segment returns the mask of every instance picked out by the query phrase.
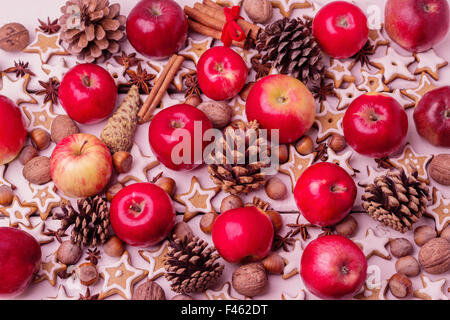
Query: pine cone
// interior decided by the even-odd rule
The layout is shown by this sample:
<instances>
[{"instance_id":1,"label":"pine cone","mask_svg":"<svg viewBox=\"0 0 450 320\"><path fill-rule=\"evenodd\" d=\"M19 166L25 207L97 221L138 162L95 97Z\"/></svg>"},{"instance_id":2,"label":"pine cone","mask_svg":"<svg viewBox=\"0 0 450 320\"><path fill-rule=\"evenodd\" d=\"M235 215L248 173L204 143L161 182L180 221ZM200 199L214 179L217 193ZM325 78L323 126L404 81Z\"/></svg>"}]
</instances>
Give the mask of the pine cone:
<instances>
[{"instance_id":1,"label":"pine cone","mask_svg":"<svg viewBox=\"0 0 450 320\"><path fill-rule=\"evenodd\" d=\"M84 60L87 62L103 62L107 60L114 54L120 52L120 41L125 39L125 31L126 17L120 14L120 4L114 4L110 6L108 0L69 0L61 9L62 15L59 19L59 23L62 27L61 34L61 39L68 44L67 50L71 53L77 56L79 60Z\"/></svg>"},{"instance_id":2,"label":"pine cone","mask_svg":"<svg viewBox=\"0 0 450 320\"><path fill-rule=\"evenodd\" d=\"M262 64L273 63L274 65L281 74L286 74L296 78L303 82L311 91L320 84L325 75L325 67L320 47L312 34L312 20L308 19L303 20L299 18L295 19L284 18L278 20L266 27L265 31L260 33L257 40L256 49L263 54Z\"/></svg>"},{"instance_id":3,"label":"pine cone","mask_svg":"<svg viewBox=\"0 0 450 320\"><path fill-rule=\"evenodd\" d=\"M213 182L221 187L224 192L230 193L236 195L243 193L246 194L265 185L266 181L266 176L262 169L270 166L270 148L267 141L259 135L259 125L257 121L253 121L248 123L238 120L233 122L224 129L224 134L217 142L218 146L221 145L223 152L216 151L211 156L214 163L208 166L208 171Z\"/></svg>"},{"instance_id":4,"label":"pine cone","mask_svg":"<svg viewBox=\"0 0 450 320\"><path fill-rule=\"evenodd\" d=\"M418 172L416 171L409 176L403 171L394 170L389 172L384 176L377 177L373 184L366 186L365 192L362 196L362 206L372 218L393 229L403 233L412 229L412 225L420 219L426 210L430 195L428 186L424 183L418 180Z\"/></svg>"},{"instance_id":5,"label":"pine cone","mask_svg":"<svg viewBox=\"0 0 450 320\"><path fill-rule=\"evenodd\" d=\"M197 237L190 238L186 236L183 241L174 236L170 243L166 257L165 266L166 272L165 276L167 280L171 282L171 287L174 292L186 294L205 291L219 279L223 272L224 266L215 261L220 257L214 247L208 247L207 243Z\"/></svg>"}]
</instances>

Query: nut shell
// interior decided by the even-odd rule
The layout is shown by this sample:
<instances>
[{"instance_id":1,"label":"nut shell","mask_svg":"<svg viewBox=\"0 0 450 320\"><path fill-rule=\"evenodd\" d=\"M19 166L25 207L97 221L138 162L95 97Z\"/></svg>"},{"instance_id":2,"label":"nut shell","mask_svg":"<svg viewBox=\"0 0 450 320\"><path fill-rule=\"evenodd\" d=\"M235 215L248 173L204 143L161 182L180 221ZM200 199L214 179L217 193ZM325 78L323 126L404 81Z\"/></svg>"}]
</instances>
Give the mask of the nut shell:
<instances>
[{"instance_id":1,"label":"nut shell","mask_svg":"<svg viewBox=\"0 0 450 320\"><path fill-rule=\"evenodd\" d=\"M390 241L390 249L393 256L398 258L410 255L413 251L413 247L410 241L404 238L398 238Z\"/></svg>"},{"instance_id":2,"label":"nut shell","mask_svg":"<svg viewBox=\"0 0 450 320\"><path fill-rule=\"evenodd\" d=\"M420 266L417 260L412 256L406 256L399 258L396 262L395 267L397 272L400 273L404 274L409 277L413 277L417 276L420 272Z\"/></svg>"},{"instance_id":3,"label":"nut shell","mask_svg":"<svg viewBox=\"0 0 450 320\"><path fill-rule=\"evenodd\" d=\"M280 213L276 211L272 210L267 210L265 213L268 215L272 223L274 230L275 233L278 233L281 229L283 226L283 219Z\"/></svg>"},{"instance_id":4,"label":"nut shell","mask_svg":"<svg viewBox=\"0 0 450 320\"><path fill-rule=\"evenodd\" d=\"M429 168L429 173L432 179L439 183L443 185L449 186L450 184L450 154L441 154L436 156L435 156L431 162Z\"/></svg>"},{"instance_id":5,"label":"nut shell","mask_svg":"<svg viewBox=\"0 0 450 320\"><path fill-rule=\"evenodd\" d=\"M345 139L344 136L337 134L333 134L330 140L329 145L330 148L337 153L341 152L342 151L345 149L347 144Z\"/></svg>"},{"instance_id":6,"label":"nut shell","mask_svg":"<svg viewBox=\"0 0 450 320\"><path fill-rule=\"evenodd\" d=\"M32 144L37 150L41 151L47 149L49 146L51 141L50 136L50 134L46 131L42 129L38 128L32 130L29 134L31 139Z\"/></svg>"},{"instance_id":7,"label":"nut shell","mask_svg":"<svg viewBox=\"0 0 450 320\"><path fill-rule=\"evenodd\" d=\"M133 157L132 156L129 152L123 151L119 151L115 153L114 153L112 157L114 167L117 172L123 174L123 173L127 173L131 170L133 161Z\"/></svg>"},{"instance_id":8,"label":"nut shell","mask_svg":"<svg viewBox=\"0 0 450 320\"><path fill-rule=\"evenodd\" d=\"M403 274L399 273L395 273L390 279L388 284L391 292L395 297L400 298L404 298L408 296L412 293L412 283L410 279Z\"/></svg>"},{"instance_id":9,"label":"nut shell","mask_svg":"<svg viewBox=\"0 0 450 320\"><path fill-rule=\"evenodd\" d=\"M22 172L25 179L31 183L35 184L40 185L44 184L52 180L51 176L50 163L49 157L39 156L32 159L26 163L24 167Z\"/></svg>"},{"instance_id":10,"label":"nut shell","mask_svg":"<svg viewBox=\"0 0 450 320\"><path fill-rule=\"evenodd\" d=\"M310 137L308 136L303 136L295 145L295 147L298 153L305 156L306 155L311 154L314 150L314 143Z\"/></svg>"},{"instance_id":11,"label":"nut shell","mask_svg":"<svg viewBox=\"0 0 450 320\"><path fill-rule=\"evenodd\" d=\"M232 276L232 284L234 289L239 293L243 295L248 297L252 297L263 294L267 288L268 282L268 277L265 268L263 264L259 262L255 262L240 266L234 272Z\"/></svg>"},{"instance_id":12,"label":"nut shell","mask_svg":"<svg viewBox=\"0 0 450 320\"><path fill-rule=\"evenodd\" d=\"M437 233L435 229L433 227L423 225L425 226L420 226L415 229L414 232L414 240L417 245L422 246L430 240L437 237Z\"/></svg>"},{"instance_id":13,"label":"nut shell","mask_svg":"<svg viewBox=\"0 0 450 320\"><path fill-rule=\"evenodd\" d=\"M285 264L283 259L278 253L274 252L262 260L262 263L269 274L282 274L285 266Z\"/></svg>"},{"instance_id":14,"label":"nut shell","mask_svg":"<svg viewBox=\"0 0 450 320\"><path fill-rule=\"evenodd\" d=\"M243 6L245 11L250 19L255 23L259 23L264 24L270 21L273 15L273 7L271 1L267 0L244 0Z\"/></svg>"},{"instance_id":15,"label":"nut shell","mask_svg":"<svg viewBox=\"0 0 450 320\"><path fill-rule=\"evenodd\" d=\"M203 215L200 221L200 227L203 232L207 234L211 234L214 223L218 215L216 212L210 212Z\"/></svg>"},{"instance_id":16,"label":"nut shell","mask_svg":"<svg viewBox=\"0 0 450 320\"><path fill-rule=\"evenodd\" d=\"M289 158L289 153L288 146L284 144L278 146L275 146L273 149L274 155L278 157L279 164L283 164L287 162Z\"/></svg>"},{"instance_id":17,"label":"nut shell","mask_svg":"<svg viewBox=\"0 0 450 320\"><path fill-rule=\"evenodd\" d=\"M272 177L274 178L269 179L266 184L265 186L265 190L268 197L274 200L281 200L285 198L287 194L287 188L286 186L281 179L277 177Z\"/></svg>"},{"instance_id":18,"label":"nut shell","mask_svg":"<svg viewBox=\"0 0 450 320\"><path fill-rule=\"evenodd\" d=\"M220 208L220 212L222 213L229 210L243 207L244 205L240 197L239 197L235 195L229 195L222 200Z\"/></svg>"},{"instance_id":19,"label":"nut shell","mask_svg":"<svg viewBox=\"0 0 450 320\"><path fill-rule=\"evenodd\" d=\"M34 158L38 156L38 152L34 146L28 145L29 146L25 146L22 150L19 157L19 160L22 165L24 165L29 161Z\"/></svg>"},{"instance_id":20,"label":"nut shell","mask_svg":"<svg viewBox=\"0 0 450 320\"><path fill-rule=\"evenodd\" d=\"M335 230L338 234L346 237L350 237L354 235L358 227L358 224L356 220L353 216L349 215L347 217L335 226Z\"/></svg>"},{"instance_id":21,"label":"nut shell","mask_svg":"<svg viewBox=\"0 0 450 320\"><path fill-rule=\"evenodd\" d=\"M197 108L203 112L212 122L214 128L222 129L228 125L231 121L232 115L232 111L230 107L226 104L222 102L212 101L208 101L200 104Z\"/></svg>"},{"instance_id":22,"label":"nut shell","mask_svg":"<svg viewBox=\"0 0 450 320\"><path fill-rule=\"evenodd\" d=\"M156 283L152 281L148 281L138 286L134 291L132 296L132 300L166 300L166 298L164 290Z\"/></svg>"},{"instance_id":23,"label":"nut shell","mask_svg":"<svg viewBox=\"0 0 450 320\"><path fill-rule=\"evenodd\" d=\"M57 259L60 263L68 265L73 265L77 263L81 257L82 253L81 247L77 245L72 243L70 240L67 240L62 242L58 249L56 253L57 257Z\"/></svg>"},{"instance_id":24,"label":"nut shell","mask_svg":"<svg viewBox=\"0 0 450 320\"><path fill-rule=\"evenodd\" d=\"M445 273L450 270L450 243L446 240L442 238L434 238L429 241L423 246L419 252L419 261L423 268L425 272L432 274L441 274Z\"/></svg>"},{"instance_id":25,"label":"nut shell","mask_svg":"<svg viewBox=\"0 0 450 320\"><path fill-rule=\"evenodd\" d=\"M13 190L8 186L6 185L0 185L0 206L6 206L11 204L13 200L14 196Z\"/></svg>"},{"instance_id":26,"label":"nut shell","mask_svg":"<svg viewBox=\"0 0 450 320\"><path fill-rule=\"evenodd\" d=\"M106 194L106 199L110 202L112 201L115 196L124 186L120 183L116 183L112 185L107 189L105 196Z\"/></svg>"},{"instance_id":27,"label":"nut shell","mask_svg":"<svg viewBox=\"0 0 450 320\"><path fill-rule=\"evenodd\" d=\"M177 238L181 240L182 240L187 236L189 240L190 239L195 235L189 225L185 222L183 221L179 221L181 222L176 223L172 232L173 235Z\"/></svg>"},{"instance_id":28,"label":"nut shell","mask_svg":"<svg viewBox=\"0 0 450 320\"><path fill-rule=\"evenodd\" d=\"M174 179L167 177L161 177L156 181L156 185L160 186L163 189L172 197L174 195L176 187L176 183Z\"/></svg>"},{"instance_id":29,"label":"nut shell","mask_svg":"<svg viewBox=\"0 0 450 320\"><path fill-rule=\"evenodd\" d=\"M123 242L116 236L112 236L103 246L104 253L111 257L121 257L125 249L124 246Z\"/></svg>"},{"instance_id":30,"label":"nut shell","mask_svg":"<svg viewBox=\"0 0 450 320\"><path fill-rule=\"evenodd\" d=\"M18 23L8 23L0 28L0 48L6 51L11 52L17 52L22 50L28 45L30 41L29 34L28 30L22 25Z\"/></svg>"},{"instance_id":31,"label":"nut shell","mask_svg":"<svg viewBox=\"0 0 450 320\"><path fill-rule=\"evenodd\" d=\"M77 125L76 124L69 116L65 115L58 115L52 122L50 131L52 139L55 143L58 143L63 139L73 134L81 133Z\"/></svg>"},{"instance_id":32,"label":"nut shell","mask_svg":"<svg viewBox=\"0 0 450 320\"><path fill-rule=\"evenodd\" d=\"M97 282L99 278L99 274L95 265L90 262L80 264L77 268L76 273L81 283L85 286L89 286L93 285Z\"/></svg>"}]
</instances>

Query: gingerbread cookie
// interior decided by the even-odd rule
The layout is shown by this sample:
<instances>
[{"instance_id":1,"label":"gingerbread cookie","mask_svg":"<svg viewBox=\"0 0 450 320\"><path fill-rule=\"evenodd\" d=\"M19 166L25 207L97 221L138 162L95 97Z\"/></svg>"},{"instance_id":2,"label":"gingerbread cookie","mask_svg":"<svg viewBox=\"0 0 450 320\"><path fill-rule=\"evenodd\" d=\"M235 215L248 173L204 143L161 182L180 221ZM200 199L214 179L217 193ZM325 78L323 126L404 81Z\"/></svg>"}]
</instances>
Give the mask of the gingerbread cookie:
<instances>
[{"instance_id":1,"label":"gingerbread cookie","mask_svg":"<svg viewBox=\"0 0 450 320\"><path fill-rule=\"evenodd\" d=\"M397 53L395 49L389 46L386 50L386 55L381 57L372 59L369 63L383 72L384 77L384 81L387 85L397 79L402 79L410 81L416 81L415 76L409 71L408 66L415 62L415 58L411 56L403 56Z\"/></svg>"},{"instance_id":2,"label":"gingerbread cookie","mask_svg":"<svg viewBox=\"0 0 450 320\"><path fill-rule=\"evenodd\" d=\"M5 178L5 174L7 169L7 165L0 165L0 185L5 185L9 187L13 190L17 188L12 184Z\"/></svg>"},{"instance_id":3,"label":"gingerbread cookie","mask_svg":"<svg viewBox=\"0 0 450 320\"><path fill-rule=\"evenodd\" d=\"M47 75L49 79L55 79L61 82L64 76L69 70L69 66L65 58L58 58L60 59L55 59L55 61L50 64L42 64L41 68Z\"/></svg>"},{"instance_id":4,"label":"gingerbread cookie","mask_svg":"<svg viewBox=\"0 0 450 320\"><path fill-rule=\"evenodd\" d=\"M42 245L48 244L54 240L54 238L50 236L44 234L46 225L45 226L45 222L41 221L35 225L30 224L30 227L27 227L19 223L18 228L28 233L32 236Z\"/></svg>"},{"instance_id":5,"label":"gingerbread cookie","mask_svg":"<svg viewBox=\"0 0 450 320\"><path fill-rule=\"evenodd\" d=\"M417 65L414 71L414 74L421 74L425 72L429 75L435 80L438 81L439 79L439 69L440 69L448 65L448 62L444 59L437 55L433 48L427 51L420 53L414 53L414 56L418 64Z\"/></svg>"},{"instance_id":6,"label":"gingerbread cookie","mask_svg":"<svg viewBox=\"0 0 450 320\"><path fill-rule=\"evenodd\" d=\"M31 108L25 107L22 109L24 113L30 122L27 129L32 129L39 128L43 129L49 132L51 128L52 121L58 116L52 112L52 103L49 101L43 106L39 108Z\"/></svg>"},{"instance_id":7,"label":"gingerbread cookie","mask_svg":"<svg viewBox=\"0 0 450 320\"><path fill-rule=\"evenodd\" d=\"M408 109L415 106L415 101L414 101L409 97L407 96L402 93L402 90L398 89L395 89L391 92L383 93L393 98L402 105L404 109Z\"/></svg>"},{"instance_id":8,"label":"gingerbread cookie","mask_svg":"<svg viewBox=\"0 0 450 320\"><path fill-rule=\"evenodd\" d=\"M180 51L179 52L178 54L194 62L195 66L198 62L198 61L204 52L205 52L212 47L214 40L213 38L208 38L201 40L198 41L193 39L189 37L188 40L187 47Z\"/></svg>"},{"instance_id":9,"label":"gingerbread cookie","mask_svg":"<svg viewBox=\"0 0 450 320\"><path fill-rule=\"evenodd\" d=\"M124 185L131 181L138 182L148 182L148 178L147 174L150 170L159 165L159 163L154 155L147 155L143 154L139 146L135 142L130 152L133 158L132 168L130 172L121 174L118 177L118 181Z\"/></svg>"},{"instance_id":10,"label":"gingerbread cookie","mask_svg":"<svg viewBox=\"0 0 450 320\"><path fill-rule=\"evenodd\" d=\"M65 285L60 285L58 289L57 294L55 297L49 297L42 299L45 300L78 300L76 297L68 295L64 286Z\"/></svg>"},{"instance_id":11,"label":"gingerbread cookie","mask_svg":"<svg viewBox=\"0 0 450 320\"><path fill-rule=\"evenodd\" d=\"M388 282L387 280L383 280L379 286L374 287L370 286L366 283L364 283L363 287L360 293L357 294L354 298L358 300L387 300L386 295L388 291Z\"/></svg>"},{"instance_id":12,"label":"gingerbread cookie","mask_svg":"<svg viewBox=\"0 0 450 320\"><path fill-rule=\"evenodd\" d=\"M449 300L449 297L443 292L443 288L446 282L445 278L436 281L432 281L427 277L422 274L421 279L424 288L413 291L414 296L420 299L427 300Z\"/></svg>"},{"instance_id":13,"label":"gingerbread cookie","mask_svg":"<svg viewBox=\"0 0 450 320\"><path fill-rule=\"evenodd\" d=\"M21 202L18 196L14 196L13 202L9 206L5 206L0 208L0 213L1 213L9 218L9 223L11 227L18 227L19 223L29 228L31 225L29 218L32 214L36 212L37 208L33 206L25 205Z\"/></svg>"},{"instance_id":14,"label":"gingerbread cookie","mask_svg":"<svg viewBox=\"0 0 450 320\"><path fill-rule=\"evenodd\" d=\"M368 40L373 49L372 53L373 55L376 51L378 47L385 46L389 45L390 42L384 37L383 32L383 26L382 24L380 29L373 28L375 29L370 29L369 32Z\"/></svg>"},{"instance_id":15,"label":"gingerbread cookie","mask_svg":"<svg viewBox=\"0 0 450 320\"><path fill-rule=\"evenodd\" d=\"M289 18L294 10L297 9L302 9L309 8L312 6L310 2L306 0L272 0L272 6L279 9L282 16L285 17Z\"/></svg>"},{"instance_id":16,"label":"gingerbread cookie","mask_svg":"<svg viewBox=\"0 0 450 320\"><path fill-rule=\"evenodd\" d=\"M168 241L164 241L159 247L158 249L154 250L139 250L138 252L141 257L150 264L150 267L146 268L149 272L148 276L150 280L155 280L164 275L165 269L164 263L166 259L165 256L168 251Z\"/></svg>"},{"instance_id":17,"label":"gingerbread cookie","mask_svg":"<svg viewBox=\"0 0 450 320\"><path fill-rule=\"evenodd\" d=\"M372 184L377 177L386 175L389 171L389 169L385 169L377 170L373 167L369 165L367 166L366 167L366 175L359 179L358 185L362 187L366 187L367 185Z\"/></svg>"},{"instance_id":18,"label":"gingerbread cookie","mask_svg":"<svg viewBox=\"0 0 450 320\"><path fill-rule=\"evenodd\" d=\"M351 69L352 69L354 65L354 61L350 60L341 60L330 58L330 67L327 68L325 74L326 76L334 81L335 88L340 88L344 82L355 82L356 80L355 76L351 73Z\"/></svg>"},{"instance_id":19,"label":"gingerbread cookie","mask_svg":"<svg viewBox=\"0 0 450 320\"><path fill-rule=\"evenodd\" d=\"M318 128L317 143L321 143L333 134L337 134L342 135L343 133L343 129L342 125L345 112L335 112L330 110L330 108L325 108L325 110L320 113L316 115L315 124ZM326 102L323 103L326 105Z\"/></svg>"},{"instance_id":20,"label":"gingerbread cookie","mask_svg":"<svg viewBox=\"0 0 450 320\"><path fill-rule=\"evenodd\" d=\"M58 273L66 270L67 266L58 262L57 259L56 253L52 253L44 258L41 264L40 269L34 281L37 283L46 280L52 285L50 286L55 286L58 278Z\"/></svg>"},{"instance_id":21,"label":"gingerbread cookie","mask_svg":"<svg viewBox=\"0 0 450 320\"><path fill-rule=\"evenodd\" d=\"M427 208L425 215L429 216L435 220L435 226L438 233L442 232L450 223L450 199L444 197L441 192L434 188L433 189L433 204Z\"/></svg>"},{"instance_id":22,"label":"gingerbread cookie","mask_svg":"<svg viewBox=\"0 0 450 320\"><path fill-rule=\"evenodd\" d=\"M421 98L427 93L432 90L433 90L439 87L435 86L429 77L426 73L422 73L419 82L418 86L414 88L404 89L401 90L401 93L413 100L415 101L414 105L418 103Z\"/></svg>"},{"instance_id":23,"label":"gingerbread cookie","mask_svg":"<svg viewBox=\"0 0 450 320\"><path fill-rule=\"evenodd\" d=\"M61 40L59 34L47 34L43 32L36 28L36 37L34 41L29 45L22 51L29 53L35 53L39 54L42 64L47 64L51 57L55 55L69 55L70 53L65 50L61 45Z\"/></svg>"},{"instance_id":24,"label":"gingerbread cookie","mask_svg":"<svg viewBox=\"0 0 450 320\"><path fill-rule=\"evenodd\" d=\"M114 80L117 86L124 85L128 84L128 79L124 76L126 75L125 68L122 66L118 66L113 64L109 62L107 62L105 66L106 70L110 73Z\"/></svg>"},{"instance_id":25,"label":"gingerbread cookie","mask_svg":"<svg viewBox=\"0 0 450 320\"><path fill-rule=\"evenodd\" d=\"M327 152L328 156L326 163L327 162L333 163L338 165L346 171L349 175L354 176L355 172L354 168L350 165L350 161L352 157L353 153L351 150L346 152L339 155L334 152L331 148L328 148Z\"/></svg>"},{"instance_id":26,"label":"gingerbread cookie","mask_svg":"<svg viewBox=\"0 0 450 320\"><path fill-rule=\"evenodd\" d=\"M2 72L1 74L2 86L0 90L0 94L10 98L12 100L18 105L25 103L30 104L37 104L37 101L32 97L28 91L28 86L30 79L30 75L26 74L25 76L14 81L9 78L6 73Z\"/></svg>"},{"instance_id":27,"label":"gingerbread cookie","mask_svg":"<svg viewBox=\"0 0 450 320\"><path fill-rule=\"evenodd\" d=\"M247 49L236 48L235 50L243 59L249 69L253 68L252 67L252 63L251 62L252 58L253 58L259 54L259 53L257 50L253 49L245 50Z\"/></svg>"},{"instance_id":28,"label":"gingerbread cookie","mask_svg":"<svg viewBox=\"0 0 450 320\"><path fill-rule=\"evenodd\" d=\"M243 300L246 298L244 297L238 298L231 296L231 287L230 282L225 282L227 283L224 283L222 287L221 287L217 290L213 290L209 289L204 292L205 295L208 300Z\"/></svg>"},{"instance_id":29,"label":"gingerbread cookie","mask_svg":"<svg viewBox=\"0 0 450 320\"><path fill-rule=\"evenodd\" d=\"M239 120L237 119L244 120L245 118L245 103L242 99L241 97L237 96L231 100L230 105L232 112L232 116L233 114L232 120Z\"/></svg>"},{"instance_id":30,"label":"gingerbread cookie","mask_svg":"<svg viewBox=\"0 0 450 320\"><path fill-rule=\"evenodd\" d=\"M56 187L52 181L48 183L43 185L35 185L29 183L29 187L32 192L31 202L24 202L25 205L36 206L37 210L42 220L46 220L54 207L60 206L62 198L57 194L57 191Z\"/></svg>"},{"instance_id":31,"label":"gingerbread cookie","mask_svg":"<svg viewBox=\"0 0 450 320\"><path fill-rule=\"evenodd\" d=\"M340 111L346 109L353 101L355 99L366 92L363 91L356 87L355 83L349 83L347 88L341 88L335 89L336 95L339 101L337 106L336 109Z\"/></svg>"},{"instance_id":32,"label":"gingerbread cookie","mask_svg":"<svg viewBox=\"0 0 450 320\"><path fill-rule=\"evenodd\" d=\"M294 247L291 251L287 252L280 252L279 254L283 259L285 263L285 266L283 270L282 279L286 280L299 273L300 260L303 252L303 248L302 248L300 240L296 240L294 246Z\"/></svg>"},{"instance_id":33,"label":"gingerbread cookie","mask_svg":"<svg viewBox=\"0 0 450 320\"><path fill-rule=\"evenodd\" d=\"M196 71L182 66L175 76L173 82L172 82L175 87L177 91L182 92L183 90L183 86L184 80L186 76L196 74Z\"/></svg>"},{"instance_id":34,"label":"gingerbread cookie","mask_svg":"<svg viewBox=\"0 0 450 320\"><path fill-rule=\"evenodd\" d=\"M429 182L428 175L426 168L429 163L433 158L433 155L428 155L420 154L416 153L410 144L408 143L405 147L402 153L399 157L389 159L389 162L397 168L405 170L406 173L412 174L416 169L418 172L418 178L428 183Z\"/></svg>"},{"instance_id":35,"label":"gingerbread cookie","mask_svg":"<svg viewBox=\"0 0 450 320\"><path fill-rule=\"evenodd\" d=\"M304 289L302 289L294 295L291 295L287 293L283 292L281 295L281 299L284 300L306 300L306 293Z\"/></svg>"},{"instance_id":36,"label":"gingerbread cookie","mask_svg":"<svg viewBox=\"0 0 450 320\"><path fill-rule=\"evenodd\" d=\"M365 238L353 241L358 245L362 250L367 260L374 255L387 260L391 259L390 255L386 248L386 247L390 240L390 238L378 237L373 230L374 229L369 228L366 232Z\"/></svg>"},{"instance_id":37,"label":"gingerbread cookie","mask_svg":"<svg viewBox=\"0 0 450 320\"><path fill-rule=\"evenodd\" d=\"M369 92L389 92L390 90L388 86L383 82L383 73L381 70L374 74L371 73L364 69L361 69L362 82L358 85L357 89L362 91Z\"/></svg>"},{"instance_id":38,"label":"gingerbread cookie","mask_svg":"<svg viewBox=\"0 0 450 320\"><path fill-rule=\"evenodd\" d=\"M314 155L310 154L306 156L303 156L298 153L293 145L289 145L289 157L288 161L280 166L279 170L280 172L289 176L291 181L292 187L292 192L298 179L305 170L313 163L314 159Z\"/></svg>"}]
</instances>

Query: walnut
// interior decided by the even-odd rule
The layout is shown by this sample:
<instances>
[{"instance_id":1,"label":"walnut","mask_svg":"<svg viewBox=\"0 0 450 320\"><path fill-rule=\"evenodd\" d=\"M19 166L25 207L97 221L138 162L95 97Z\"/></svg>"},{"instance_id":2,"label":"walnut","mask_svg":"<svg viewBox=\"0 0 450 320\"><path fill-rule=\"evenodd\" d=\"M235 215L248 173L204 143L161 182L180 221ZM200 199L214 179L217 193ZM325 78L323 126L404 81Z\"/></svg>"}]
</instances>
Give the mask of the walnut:
<instances>
[{"instance_id":1,"label":"walnut","mask_svg":"<svg viewBox=\"0 0 450 320\"><path fill-rule=\"evenodd\" d=\"M28 45L30 40L29 37L29 33L27 29L22 25L18 23L8 23L0 28L0 48L6 51L11 52L17 52L22 50Z\"/></svg>"},{"instance_id":2,"label":"walnut","mask_svg":"<svg viewBox=\"0 0 450 320\"><path fill-rule=\"evenodd\" d=\"M398 258L410 255L413 251L413 247L410 241L404 238L398 238L390 241L390 248L391 252L394 256Z\"/></svg>"},{"instance_id":3,"label":"walnut","mask_svg":"<svg viewBox=\"0 0 450 320\"><path fill-rule=\"evenodd\" d=\"M69 116L65 115L59 115L52 121L51 128L51 134L52 140L56 143L58 143L63 139L73 134L79 133L80 131L78 127L75 123Z\"/></svg>"},{"instance_id":4,"label":"walnut","mask_svg":"<svg viewBox=\"0 0 450 320\"><path fill-rule=\"evenodd\" d=\"M450 243L446 240L442 238L434 238L426 243L419 252L419 261L423 268L425 272L432 274L441 274L445 273L450 270Z\"/></svg>"},{"instance_id":5,"label":"walnut","mask_svg":"<svg viewBox=\"0 0 450 320\"><path fill-rule=\"evenodd\" d=\"M240 266L234 272L232 276L232 284L234 289L239 293L245 296L249 297L253 297L264 293L267 287L268 283L268 277L265 268L263 264L259 262L255 262Z\"/></svg>"},{"instance_id":6,"label":"walnut","mask_svg":"<svg viewBox=\"0 0 450 320\"><path fill-rule=\"evenodd\" d=\"M430 164L429 171L429 173L432 179L433 179L437 182L443 185L450 185L450 154L440 154L433 158L433 159Z\"/></svg>"},{"instance_id":7,"label":"walnut","mask_svg":"<svg viewBox=\"0 0 450 320\"><path fill-rule=\"evenodd\" d=\"M32 159L26 163L23 169L23 175L29 182L34 184L41 185L46 183L52 180L51 176L50 165L50 159L47 157L39 156Z\"/></svg>"},{"instance_id":8,"label":"walnut","mask_svg":"<svg viewBox=\"0 0 450 320\"><path fill-rule=\"evenodd\" d=\"M212 101L208 101L200 104L197 108L203 112L212 122L214 128L221 129L225 127L231 122L232 114L231 108L226 104L222 102Z\"/></svg>"},{"instance_id":9,"label":"walnut","mask_svg":"<svg viewBox=\"0 0 450 320\"><path fill-rule=\"evenodd\" d=\"M136 288L133 293L132 300L166 300L166 298L164 290L156 283L152 281L147 281Z\"/></svg>"},{"instance_id":10,"label":"walnut","mask_svg":"<svg viewBox=\"0 0 450 320\"><path fill-rule=\"evenodd\" d=\"M264 24L270 21L273 15L273 8L272 4L270 0L244 0L243 6L246 13L251 20L255 23L259 23Z\"/></svg>"}]
</instances>

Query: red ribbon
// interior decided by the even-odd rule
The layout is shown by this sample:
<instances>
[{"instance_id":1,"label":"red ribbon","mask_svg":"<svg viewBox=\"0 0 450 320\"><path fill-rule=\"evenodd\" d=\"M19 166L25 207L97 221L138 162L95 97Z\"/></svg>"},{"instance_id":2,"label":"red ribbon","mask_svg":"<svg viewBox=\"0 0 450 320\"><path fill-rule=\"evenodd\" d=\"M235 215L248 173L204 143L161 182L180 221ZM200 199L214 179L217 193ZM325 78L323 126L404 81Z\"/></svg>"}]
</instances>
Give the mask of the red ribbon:
<instances>
[{"instance_id":1,"label":"red ribbon","mask_svg":"<svg viewBox=\"0 0 450 320\"><path fill-rule=\"evenodd\" d=\"M229 47L231 46L233 40L239 42L245 40L246 36L242 28L238 25L237 20L242 18L240 15L241 6L233 6L232 8L226 7L224 9L224 13L226 18L226 22L222 31L221 40L224 44L224 46Z\"/></svg>"}]
</instances>

